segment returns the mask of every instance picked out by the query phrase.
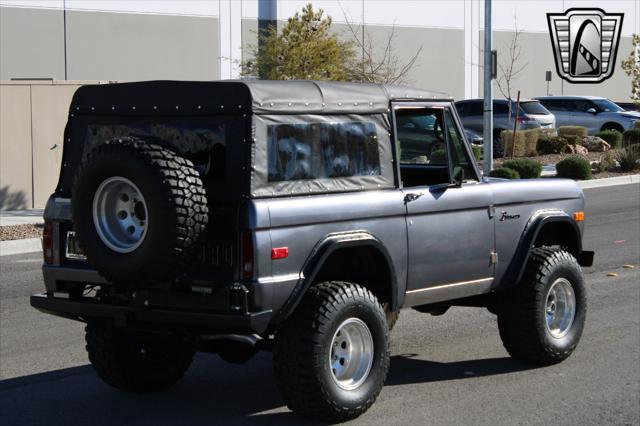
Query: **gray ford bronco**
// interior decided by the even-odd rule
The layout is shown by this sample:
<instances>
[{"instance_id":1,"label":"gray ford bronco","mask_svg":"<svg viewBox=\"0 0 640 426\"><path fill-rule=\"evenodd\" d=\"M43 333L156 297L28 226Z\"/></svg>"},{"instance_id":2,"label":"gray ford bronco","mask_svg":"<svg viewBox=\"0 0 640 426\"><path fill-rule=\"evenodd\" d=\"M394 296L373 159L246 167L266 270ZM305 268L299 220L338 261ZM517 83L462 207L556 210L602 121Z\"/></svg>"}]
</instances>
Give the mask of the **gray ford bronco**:
<instances>
[{"instance_id":1,"label":"gray ford bronco","mask_svg":"<svg viewBox=\"0 0 640 426\"><path fill-rule=\"evenodd\" d=\"M496 314L501 338L508 353L524 362L545 366L565 360L577 346L585 323L586 295L580 266L591 266L594 253L582 250L584 196L574 181L550 179L510 181L480 176L451 99L442 94L395 86L296 81L157 82L82 86L74 95L64 136L63 164L57 187L47 204L43 239L45 292L31 297L31 305L44 312L86 323L86 349L97 374L108 384L127 391L156 391L173 385L185 373L197 351L218 353L226 362L243 363L260 350L272 350L277 385L291 410L312 418L336 422L358 416L373 404L385 381L389 365L389 332L403 307L438 316L452 306L483 307Z\"/></svg>"}]
</instances>

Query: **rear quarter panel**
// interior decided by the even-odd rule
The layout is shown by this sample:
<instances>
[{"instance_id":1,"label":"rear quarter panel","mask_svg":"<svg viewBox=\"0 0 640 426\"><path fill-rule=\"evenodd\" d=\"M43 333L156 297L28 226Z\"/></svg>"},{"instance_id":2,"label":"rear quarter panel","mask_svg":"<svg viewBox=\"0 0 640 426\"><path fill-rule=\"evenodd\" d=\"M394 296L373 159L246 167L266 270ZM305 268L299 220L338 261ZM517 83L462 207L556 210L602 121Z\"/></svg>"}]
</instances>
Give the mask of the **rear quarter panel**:
<instances>
[{"instance_id":1,"label":"rear quarter panel","mask_svg":"<svg viewBox=\"0 0 640 426\"><path fill-rule=\"evenodd\" d=\"M407 245L405 211L402 193L398 190L384 190L337 194L289 197L265 200L253 200L256 210L263 215L268 214L270 227L256 230L257 248L258 285L268 285L272 288L271 295L271 308L275 311L279 310L291 294L298 281L303 279L302 268L314 247L329 234L359 230L368 232L378 239L387 249L396 273L398 288L396 295L400 304L404 294L406 279ZM271 260L271 248L288 246L289 254L286 259ZM267 225L266 221L262 220L257 225Z\"/></svg>"}]
</instances>

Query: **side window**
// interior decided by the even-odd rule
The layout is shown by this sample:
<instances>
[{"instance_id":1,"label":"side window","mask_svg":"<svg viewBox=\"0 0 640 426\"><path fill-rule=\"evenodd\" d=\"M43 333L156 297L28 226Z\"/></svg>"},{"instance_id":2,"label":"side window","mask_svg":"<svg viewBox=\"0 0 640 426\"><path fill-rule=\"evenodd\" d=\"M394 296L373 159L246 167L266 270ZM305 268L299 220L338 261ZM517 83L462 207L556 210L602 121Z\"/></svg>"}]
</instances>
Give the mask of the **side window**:
<instances>
[{"instance_id":1,"label":"side window","mask_svg":"<svg viewBox=\"0 0 640 426\"><path fill-rule=\"evenodd\" d=\"M498 103L494 102L493 106L494 114L508 114L509 111L508 106L506 103Z\"/></svg>"},{"instance_id":2,"label":"side window","mask_svg":"<svg viewBox=\"0 0 640 426\"><path fill-rule=\"evenodd\" d=\"M466 114L469 115L477 116L479 115L483 115L483 103L479 101L472 101L474 102L469 102L467 105L467 109Z\"/></svg>"},{"instance_id":3,"label":"side window","mask_svg":"<svg viewBox=\"0 0 640 426\"><path fill-rule=\"evenodd\" d=\"M398 108L394 110L396 129L396 138L402 183L404 187L410 187L445 184L450 182L446 141L444 130L444 117L442 108Z\"/></svg>"},{"instance_id":4,"label":"side window","mask_svg":"<svg viewBox=\"0 0 640 426\"><path fill-rule=\"evenodd\" d=\"M543 99L539 101L544 107L550 110L560 110L558 102L554 100L544 99Z\"/></svg>"},{"instance_id":5,"label":"side window","mask_svg":"<svg viewBox=\"0 0 640 426\"><path fill-rule=\"evenodd\" d=\"M399 153L401 178L404 187L410 187L449 184L452 182L451 176L459 176L463 171L465 178L476 179L472 161L466 149L463 135L457 126L452 111L448 108L432 108L398 108L394 110L396 126L396 140Z\"/></svg>"},{"instance_id":6,"label":"side window","mask_svg":"<svg viewBox=\"0 0 640 426\"><path fill-rule=\"evenodd\" d=\"M275 182L314 179L380 175L381 171L376 127L373 122L334 122L329 123L280 124L268 126L268 160L269 182Z\"/></svg>"},{"instance_id":7,"label":"side window","mask_svg":"<svg viewBox=\"0 0 640 426\"><path fill-rule=\"evenodd\" d=\"M465 142L456 125L451 112L447 109L444 114L445 118L445 126L450 145L451 159L452 164L451 165L452 174L454 177L458 176L461 170L464 171L465 179L475 178L475 174L467 151L464 146Z\"/></svg>"},{"instance_id":8,"label":"side window","mask_svg":"<svg viewBox=\"0 0 640 426\"><path fill-rule=\"evenodd\" d=\"M446 148L442 124L443 120L442 109L421 108L419 109L402 109L396 110L396 119L397 139L399 143L400 163L405 165L410 164L420 164L425 165L429 164L446 165Z\"/></svg>"},{"instance_id":9,"label":"side window","mask_svg":"<svg viewBox=\"0 0 640 426\"><path fill-rule=\"evenodd\" d=\"M590 102L585 100L575 100L573 101L574 105L574 109L577 111L582 112L586 112L589 108L593 108Z\"/></svg>"}]
</instances>

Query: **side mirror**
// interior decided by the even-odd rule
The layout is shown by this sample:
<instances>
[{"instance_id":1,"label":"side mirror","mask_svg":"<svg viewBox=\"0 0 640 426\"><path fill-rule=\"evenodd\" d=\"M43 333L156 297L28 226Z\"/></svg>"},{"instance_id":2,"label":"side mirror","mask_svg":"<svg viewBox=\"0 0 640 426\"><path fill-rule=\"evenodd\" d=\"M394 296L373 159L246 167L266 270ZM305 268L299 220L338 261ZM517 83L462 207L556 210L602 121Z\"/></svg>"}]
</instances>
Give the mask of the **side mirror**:
<instances>
[{"instance_id":1,"label":"side mirror","mask_svg":"<svg viewBox=\"0 0 640 426\"><path fill-rule=\"evenodd\" d=\"M597 113L596 109L594 108L590 108L585 111L588 113L592 113L590 114L596 115Z\"/></svg>"}]
</instances>

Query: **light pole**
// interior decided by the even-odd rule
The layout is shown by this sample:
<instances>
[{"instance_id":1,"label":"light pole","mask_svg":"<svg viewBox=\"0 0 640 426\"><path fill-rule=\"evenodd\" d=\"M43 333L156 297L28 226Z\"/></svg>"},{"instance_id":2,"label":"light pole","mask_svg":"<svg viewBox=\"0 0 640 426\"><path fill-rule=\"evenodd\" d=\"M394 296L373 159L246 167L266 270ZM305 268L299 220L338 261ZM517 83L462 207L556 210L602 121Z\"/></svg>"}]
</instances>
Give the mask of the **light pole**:
<instances>
[{"instance_id":1,"label":"light pole","mask_svg":"<svg viewBox=\"0 0 640 426\"><path fill-rule=\"evenodd\" d=\"M491 0L485 0L485 13L484 44L484 71L483 75L484 79L483 125L483 167L484 175L488 176L493 167L493 126L492 103L493 99L492 90L492 78L493 74L492 59L492 23Z\"/></svg>"}]
</instances>

